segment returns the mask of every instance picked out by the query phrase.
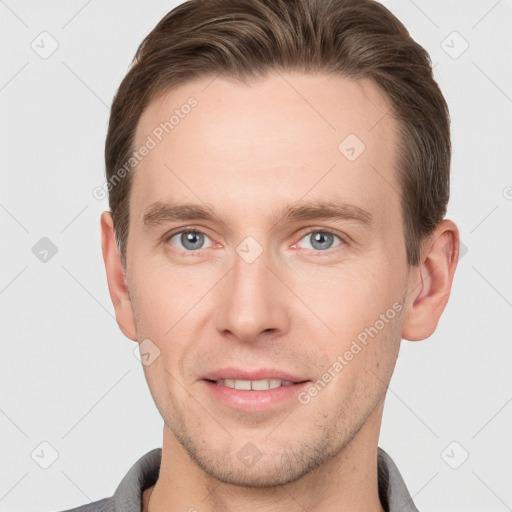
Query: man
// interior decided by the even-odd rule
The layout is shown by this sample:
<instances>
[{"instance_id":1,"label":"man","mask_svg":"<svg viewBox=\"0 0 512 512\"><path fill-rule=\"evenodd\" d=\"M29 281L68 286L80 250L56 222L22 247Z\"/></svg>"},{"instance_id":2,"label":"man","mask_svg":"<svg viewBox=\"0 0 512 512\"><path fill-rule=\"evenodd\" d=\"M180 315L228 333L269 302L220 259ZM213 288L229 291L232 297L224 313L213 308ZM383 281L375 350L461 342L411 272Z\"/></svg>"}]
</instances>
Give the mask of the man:
<instances>
[{"instance_id":1,"label":"man","mask_svg":"<svg viewBox=\"0 0 512 512\"><path fill-rule=\"evenodd\" d=\"M403 339L420 341L432 335L447 302L458 258L459 234L454 223L444 218L449 194L450 141L448 108L433 77L429 57L393 15L374 0L189 0L169 13L144 40L113 102L105 152L110 210L101 216L102 246L110 293L121 331L139 344L147 382L164 421L163 446L143 456L125 477L112 497L74 510L171 512L178 511L416 511L398 468L378 444L385 395Z\"/></svg>"}]
</instances>

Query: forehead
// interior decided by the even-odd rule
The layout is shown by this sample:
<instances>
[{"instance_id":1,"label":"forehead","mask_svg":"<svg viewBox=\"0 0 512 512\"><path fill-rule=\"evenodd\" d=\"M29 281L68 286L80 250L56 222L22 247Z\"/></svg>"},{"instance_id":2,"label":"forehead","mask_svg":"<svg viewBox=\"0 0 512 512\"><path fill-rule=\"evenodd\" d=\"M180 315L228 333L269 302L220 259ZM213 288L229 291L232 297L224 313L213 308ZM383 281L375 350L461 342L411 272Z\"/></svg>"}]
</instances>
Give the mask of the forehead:
<instances>
[{"instance_id":1,"label":"forehead","mask_svg":"<svg viewBox=\"0 0 512 512\"><path fill-rule=\"evenodd\" d=\"M133 173L131 211L140 218L146 205L171 198L176 201L205 201L221 208L232 209L238 207L247 210L249 197L256 198L261 209L279 201L296 201L307 194L307 199L339 197L373 210L378 216L385 197L398 205L398 186L395 175L396 145L396 122L391 116L390 102L374 82L368 79L353 80L333 75L317 75L294 73L277 73L247 85L225 78L206 78L178 86L164 93L145 110L138 124L135 141L135 150L151 140L152 149L142 159ZM258 206L252 201L251 208Z\"/></svg>"}]
</instances>

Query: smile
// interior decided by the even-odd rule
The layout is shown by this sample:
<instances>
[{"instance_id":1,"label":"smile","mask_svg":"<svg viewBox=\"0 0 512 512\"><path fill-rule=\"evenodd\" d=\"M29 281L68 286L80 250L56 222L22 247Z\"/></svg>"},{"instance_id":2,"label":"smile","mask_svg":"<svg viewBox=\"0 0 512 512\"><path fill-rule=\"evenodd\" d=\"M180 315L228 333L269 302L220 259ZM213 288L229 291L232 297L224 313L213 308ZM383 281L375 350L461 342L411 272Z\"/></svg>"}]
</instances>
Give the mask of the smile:
<instances>
[{"instance_id":1,"label":"smile","mask_svg":"<svg viewBox=\"0 0 512 512\"><path fill-rule=\"evenodd\" d=\"M281 380L277 379L261 380L249 380L227 379L218 379L215 383L222 386L226 386L233 389L242 390L256 390L261 391L278 388L282 386L291 386L293 383L290 381Z\"/></svg>"}]
</instances>

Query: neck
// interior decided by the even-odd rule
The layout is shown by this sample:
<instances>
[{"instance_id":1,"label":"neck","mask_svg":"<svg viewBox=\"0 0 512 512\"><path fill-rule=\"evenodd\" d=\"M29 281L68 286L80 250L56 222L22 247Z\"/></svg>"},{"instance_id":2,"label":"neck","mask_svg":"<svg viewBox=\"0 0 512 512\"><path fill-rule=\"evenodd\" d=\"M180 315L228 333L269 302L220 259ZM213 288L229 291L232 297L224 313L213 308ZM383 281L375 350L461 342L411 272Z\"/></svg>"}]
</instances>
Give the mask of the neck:
<instances>
[{"instance_id":1,"label":"neck","mask_svg":"<svg viewBox=\"0 0 512 512\"><path fill-rule=\"evenodd\" d=\"M143 512L176 512L180 511L201 512L231 512L256 509L260 512L275 512L285 510L292 512L303 512L309 510L328 512L369 512L384 512L378 496L377 461L378 437L382 415L382 407L377 407L362 428L339 453L297 480L284 485L269 487L244 487L221 482L205 473L191 458L169 429L164 426L164 440L159 478L155 486L145 491L143 497Z\"/></svg>"}]
</instances>

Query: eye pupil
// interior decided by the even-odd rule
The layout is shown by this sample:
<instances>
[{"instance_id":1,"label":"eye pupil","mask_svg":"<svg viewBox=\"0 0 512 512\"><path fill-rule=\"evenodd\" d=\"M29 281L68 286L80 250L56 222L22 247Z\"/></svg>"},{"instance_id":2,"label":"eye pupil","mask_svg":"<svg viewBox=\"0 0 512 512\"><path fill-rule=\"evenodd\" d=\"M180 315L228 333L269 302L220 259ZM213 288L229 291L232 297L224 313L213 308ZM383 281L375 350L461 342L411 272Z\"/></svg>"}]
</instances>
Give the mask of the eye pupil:
<instances>
[{"instance_id":1,"label":"eye pupil","mask_svg":"<svg viewBox=\"0 0 512 512\"><path fill-rule=\"evenodd\" d=\"M333 235L329 233L325 232L317 232L311 235L311 245L316 249L324 249L328 248L332 245L333 239Z\"/></svg>"},{"instance_id":2,"label":"eye pupil","mask_svg":"<svg viewBox=\"0 0 512 512\"><path fill-rule=\"evenodd\" d=\"M201 233L195 232L186 232L181 234L181 242L184 247L191 250L200 248L204 242L204 237Z\"/></svg>"}]
</instances>

